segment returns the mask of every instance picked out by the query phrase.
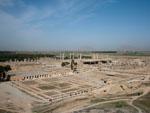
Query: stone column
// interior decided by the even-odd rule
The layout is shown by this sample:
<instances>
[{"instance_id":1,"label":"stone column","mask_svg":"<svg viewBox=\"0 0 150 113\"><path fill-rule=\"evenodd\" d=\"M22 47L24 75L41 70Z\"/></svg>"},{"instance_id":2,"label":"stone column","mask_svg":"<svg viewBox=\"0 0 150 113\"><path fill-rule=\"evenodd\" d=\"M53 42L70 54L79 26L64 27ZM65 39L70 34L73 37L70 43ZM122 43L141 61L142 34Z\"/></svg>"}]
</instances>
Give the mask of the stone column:
<instances>
[{"instance_id":1,"label":"stone column","mask_svg":"<svg viewBox=\"0 0 150 113\"><path fill-rule=\"evenodd\" d=\"M61 55L61 51L60 53L60 61L62 57Z\"/></svg>"},{"instance_id":2,"label":"stone column","mask_svg":"<svg viewBox=\"0 0 150 113\"><path fill-rule=\"evenodd\" d=\"M72 54L70 52L70 59L72 59Z\"/></svg>"},{"instance_id":3,"label":"stone column","mask_svg":"<svg viewBox=\"0 0 150 113\"><path fill-rule=\"evenodd\" d=\"M80 52L80 60L82 60L82 54Z\"/></svg>"},{"instance_id":4,"label":"stone column","mask_svg":"<svg viewBox=\"0 0 150 113\"><path fill-rule=\"evenodd\" d=\"M74 52L73 54L73 60L74 58Z\"/></svg>"},{"instance_id":5,"label":"stone column","mask_svg":"<svg viewBox=\"0 0 150 113\"><path fill-rule=\"evenodd\" d=\"M62 60L64 60L64 52L62 55Z\"/></svg>"}]
</instances>

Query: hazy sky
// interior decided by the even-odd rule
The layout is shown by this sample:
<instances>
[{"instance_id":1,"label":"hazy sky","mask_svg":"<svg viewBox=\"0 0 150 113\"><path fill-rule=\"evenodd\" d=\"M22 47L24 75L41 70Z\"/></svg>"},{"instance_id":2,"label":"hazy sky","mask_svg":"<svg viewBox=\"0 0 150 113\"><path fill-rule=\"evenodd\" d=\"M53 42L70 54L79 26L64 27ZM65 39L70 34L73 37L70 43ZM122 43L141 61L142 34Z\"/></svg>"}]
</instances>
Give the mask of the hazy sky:
<instances>
[{"instance_id":1,"label":"hazy sky","mask_svg":"<svg viewBox=\"0 0 150 113\"><path fill-rule=\"evenodd\" d=\"M150 50L150 0L0 0L0 50L51 50L55 49L56 50L74 50L78 49L85 50L83 49L95 50L93 49L100 50Z\"/></svg>"}]
</instances>

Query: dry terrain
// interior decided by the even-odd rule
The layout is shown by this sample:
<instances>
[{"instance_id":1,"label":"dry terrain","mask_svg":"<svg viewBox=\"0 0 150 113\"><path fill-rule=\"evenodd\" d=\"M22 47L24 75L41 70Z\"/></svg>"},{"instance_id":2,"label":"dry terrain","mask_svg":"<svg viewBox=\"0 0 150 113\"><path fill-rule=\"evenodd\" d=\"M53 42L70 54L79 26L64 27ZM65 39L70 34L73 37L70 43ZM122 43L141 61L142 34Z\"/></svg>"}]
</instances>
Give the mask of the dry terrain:
<instances>
[{"instance_id":1,"label":"dry terrain","mask_svg":"<svg viewBox=\"0 0 150 113\"><path fill-rule=\"evenodd\" d=\"M18 76L22 76L26 78L25 80L22 80L3 82L0 83L0 113L150 113L150 57L134 56L106 56L101 55L99 58L93 59L77 59L76 61L78 65L77 67L77 71L73 72L70 68L70 66L61 67L62 60L50 59L46 58L41 59L37 62L6 62L0 65L10 64L13 70L9 73L13 73ZM98 61L98 63L92 64L93 60L94 61ZM90 62L91 64L84 64L84 62ZM66 62L70 62L70 60L66 60ZM31 77L34 76L34 78Z\"/></svg>"}]
</instances>

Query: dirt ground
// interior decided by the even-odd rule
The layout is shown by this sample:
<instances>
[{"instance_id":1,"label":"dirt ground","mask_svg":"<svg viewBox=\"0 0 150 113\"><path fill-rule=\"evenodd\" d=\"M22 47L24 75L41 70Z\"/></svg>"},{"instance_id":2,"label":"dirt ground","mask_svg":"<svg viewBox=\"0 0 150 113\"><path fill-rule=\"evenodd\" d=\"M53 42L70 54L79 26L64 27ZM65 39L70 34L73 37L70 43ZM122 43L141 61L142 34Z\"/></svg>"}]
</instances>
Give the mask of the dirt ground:
<instances>
[{"instance_id":1,"label":"dirt ground","mask_svg":"<svg viewBox=\"0 0 150 113\"><path fill-rule=\"evenodd\" d=\"M42 60L43 64L42 63L34 66L30 65L14 65L14 72L29 72L33 75L32 71L35 73L38 69L45 72L46 71L50 74L59 74L62 76L56 76L52 77L21 81L0 82L0 113L62 113L149 113L150 103L149 105L150 83L150 69L149 71L150 63L150 58L144 57L111 57L112 63L105 64L87 65L83 65L83 61L78 61L78 72L71 75L67 75L61 74L70 71L70 68L65 68L60 66L61 61L54 61L50 63L48 61Z\"/></svg>"},{"instance_id":2,"label":"dirt ground","mask_svg":"<svg viewBox=\"0 0 150 113\"><path fill-rule=\"evenodd\" d=\"M22 92L16 88L10 85L10 83L6 82L4 83L0 83L0 91L1 89L0 94L0 113L4 113L5 112L1 110L6 110L10 112L11 113L32 113L31 108L31 106L32 108L31 103L35 101L35 99L25 93Z\"/></svg>"}]
</instances>

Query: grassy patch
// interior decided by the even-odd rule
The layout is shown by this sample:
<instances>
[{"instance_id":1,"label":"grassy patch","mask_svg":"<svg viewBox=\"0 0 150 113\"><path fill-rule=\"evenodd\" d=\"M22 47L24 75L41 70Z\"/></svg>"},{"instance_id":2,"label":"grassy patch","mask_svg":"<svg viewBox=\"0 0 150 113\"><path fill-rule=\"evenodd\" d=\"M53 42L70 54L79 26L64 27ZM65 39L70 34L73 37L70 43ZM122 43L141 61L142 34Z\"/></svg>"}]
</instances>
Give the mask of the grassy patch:
<instances>
[{"instance_id":1,"label":"grassy patch","mask_svg":"<svg viewBox=\"0 0 150 113\"><path fill-rule=\"evenodd\" d=\"M0 113L16 113L18 112L13 112L2 109L0 109Z\"/></svg>"},{"instance_id":2,"label":"grassy patch","mask_svg":"<svg viewBox=\"0 0 150 113\"><path fill-rule=\"evenodd\" d=\"M73 113L87 113L85 112L89 113L93 113L96 112L97 113L102 112L106 113L104 112L115 113L138 113L138 111L136 109L129 105L124 101L116 101L118 102L113 102L101 104L95 106L82 110L75 112ZM102 101L100 100L96 99L98 100L93 100L96 101Z\"/></svg>"},{"instance_id":3,"label":"grassy patch","mask_svg":"<svg viewBox=\"0 0 150 113\"><path fill-rule=\"evenodd\" d=\"M23 81L22 83L26 85L34 85L38 83L34 81L33 81Z\"/></svg>"},{"instance_id":4,"label":"grassy patch","mask_svg":"<svg viewBox=\"0 0 150 113\"><path fill-rule=\"evenodd\" d=\"M57 88L55 86L47 85L41 85L37 88L39 88L43 90L51 90Z\"/></svg>"},{"instance_id":5,"label":"grassy patch","mask_svg":"<svg viewBox=\"0 0 150 113\"><path fill-rule=\"evenodd\" d=\"M64 93L74 91L79 89L76 88L73 88L69 89L61 91L62 92Z\"/></svg>"},{"instance_id":6,"label":"grassy patch","mask_svg":"<svg viewBox=\"0 0 150 113\"><path fill-rule=\"evenodd\" d=\"M62 88L67 88L71 86L71 84L67 83L59 83L58 86Z\"/></svg>"},{"instance_id":7,"label":"grassy patch","mask_svg":"<svg viewBox=\"0 0 150 113\"><path fill-rule=\"evenodd\" d=\"M133 102L133 104L137 106L142 109L144 113L149 113L150 111L150 93L149 93L146 95L141 97Z\"/></svg>"},{"instance_id":8,"label":"grassy patch","mask_svg":"<svg viewBox=\"0 0 150 113\"><path fill-rule=\"evenodd\" d=\"M128 106L127 105L127 103L123 101L119 101L115 103L114 103L116 108L120 108Z\"/></svg>"},{"instance_id":9,"label":"grassy patch","mask_svg":"<svg viewBox=\"0 0 150 113\"><path fill-rule=\"evenodd\" d=\"M60 81L59 80L58 78L46 78L48 79L43 79L43 81L50 82Z\"/></svg>"},{"instance_id":10,"label":"grassy patch","mask_svg":"<svg viewBox=\"0 0 150 113\"><path fill-rule=\"evenodd\" d=\"M93 98L95 99L91 99L91 103L96 103L105 101L105 99L101 98Z\"/></svg>"},{"instance_id":11,"label":"grassy patch","mask_svg":"<svg viewBox=\"0 0 150 113\"><path fill-rule=\"evenodd\" d=\"M44 93L49 96L55 95L58 94L57 92L53 91L49 92Z\"/></svg>"}]
</instances>

